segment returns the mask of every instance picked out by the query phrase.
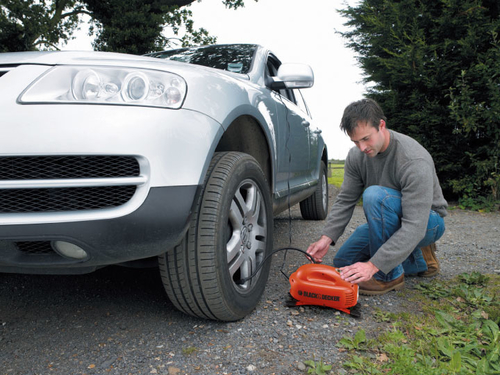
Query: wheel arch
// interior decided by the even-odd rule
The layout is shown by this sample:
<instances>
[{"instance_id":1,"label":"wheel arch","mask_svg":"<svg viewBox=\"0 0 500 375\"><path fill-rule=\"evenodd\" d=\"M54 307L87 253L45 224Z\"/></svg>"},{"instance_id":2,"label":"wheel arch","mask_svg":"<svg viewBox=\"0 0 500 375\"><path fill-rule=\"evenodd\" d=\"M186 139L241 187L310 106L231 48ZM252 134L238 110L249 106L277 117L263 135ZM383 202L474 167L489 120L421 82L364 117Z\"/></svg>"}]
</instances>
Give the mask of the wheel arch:
<instances>
[{"instance_id":1,"label":"wheel arch","mask_svg":"<svg viewBox=\"0 0 500 375\"><path fill-rule=\"evenodd\" d=\"M321 158L320 160L324 162L325 165L328 169L328 156L327 147L325 143L322 152Z\"/></svg>"},{"instance_id":2,"label":"wheel arch","mask_svg":"<svg viewBox=\"0 0 500 375\"><path fill-rule=\"evenodd\" d=\"M273 186L273 171L272 156L268 138L261 125L254 117L247 115L242 115L235 119L229 126L224 133L215 150L216 152L231 151L236 151L248 154L255 158L261 167L272 191L274 191Z\"/></svg>"}]
</instances>

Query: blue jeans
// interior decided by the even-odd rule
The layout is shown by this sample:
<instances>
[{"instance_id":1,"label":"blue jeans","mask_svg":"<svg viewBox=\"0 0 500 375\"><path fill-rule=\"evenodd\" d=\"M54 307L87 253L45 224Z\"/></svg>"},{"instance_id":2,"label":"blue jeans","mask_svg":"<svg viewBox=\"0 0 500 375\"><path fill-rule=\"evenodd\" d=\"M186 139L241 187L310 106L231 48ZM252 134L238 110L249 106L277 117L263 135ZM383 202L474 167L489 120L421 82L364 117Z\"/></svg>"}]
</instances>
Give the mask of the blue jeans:
<instances>
[{"instance_id":1,"label":"blue jeans","mask_svg":"<svg viewBox=\"0 0 500 375\"><path fill-rule=\"evenodd\" d=\"M363 208L368 223L359 226L341 247L336 254L333 262L335 267L341 267L353 264L357 262L367 262L376 252L401 226L402 209L401 202L401 192L396 190L380 186L370 186L363 194ZM404 273L409 274L416 274L427 270L427 265L423 257L421 248L435 242L443 235L445 228L443 218L436 212L431 210L429 217L426 234L414 250L405 261L386 274L379 270L373 277L381 281L391 281L399 277Z\"/></svg>"}]
</instances>

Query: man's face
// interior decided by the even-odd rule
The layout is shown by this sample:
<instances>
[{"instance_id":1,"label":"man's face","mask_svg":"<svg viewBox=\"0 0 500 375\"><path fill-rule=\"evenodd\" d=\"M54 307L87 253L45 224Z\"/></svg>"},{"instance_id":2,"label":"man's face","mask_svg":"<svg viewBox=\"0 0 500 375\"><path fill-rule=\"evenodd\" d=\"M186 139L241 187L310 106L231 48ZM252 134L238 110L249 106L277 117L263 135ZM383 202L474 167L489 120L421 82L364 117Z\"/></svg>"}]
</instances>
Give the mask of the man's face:
<instances>
[{"instance_id":1,"label":"man's face","mask_svg":"<svg viewBox=\"0 0 500 375\"><path fill-rule=\"evenodd\" d=\"M385 121L380 119L379 129L377 129L367 122L358 122L358 125L354 128L353 132L349 134L350 139L352 140L359 149L370 157L374 157L381 152L385 151L389 145L390 135L385 125Z\"/></svg>"}]
</instances>

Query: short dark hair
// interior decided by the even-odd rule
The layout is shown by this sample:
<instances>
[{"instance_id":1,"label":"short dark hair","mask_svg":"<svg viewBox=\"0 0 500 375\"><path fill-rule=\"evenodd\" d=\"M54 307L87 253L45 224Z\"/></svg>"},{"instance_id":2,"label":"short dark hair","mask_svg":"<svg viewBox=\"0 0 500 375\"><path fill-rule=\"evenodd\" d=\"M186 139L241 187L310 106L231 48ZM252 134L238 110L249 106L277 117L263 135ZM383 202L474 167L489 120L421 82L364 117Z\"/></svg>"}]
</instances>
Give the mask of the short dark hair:
<instances>
[{"instance_id":1,"label":"short dark hair","mask_svg":"<svg viewBox=\"0 0 500 375\"><path fill-rule=\"evenodd\" d=\"M359 122L366 122L374 127L378 130L379 129L380 119L386 121L383 111L378 103L371 99L363 99L352 103L347 106L344 111L340 126L341 130L350 135L358 125Z\"/></svg>"}]
</instances>

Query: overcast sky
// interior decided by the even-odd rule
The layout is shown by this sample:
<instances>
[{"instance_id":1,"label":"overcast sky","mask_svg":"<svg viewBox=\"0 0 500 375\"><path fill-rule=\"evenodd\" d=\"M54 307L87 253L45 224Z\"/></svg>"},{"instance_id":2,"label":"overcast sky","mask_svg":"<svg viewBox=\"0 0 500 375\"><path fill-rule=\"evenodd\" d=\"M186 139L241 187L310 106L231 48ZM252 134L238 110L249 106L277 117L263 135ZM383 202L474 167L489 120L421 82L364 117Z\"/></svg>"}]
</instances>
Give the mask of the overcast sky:
<instances>
[{"instance_id":1,"label":"overcast sky","mask_svg":"<svg viewBox=\"0 0 500 375\"><path fill-rule=\"evenodd\" d=\"M334 31L345 30L343 24L345 20L335 10L346 7L343 0L312 0L307 2L303 0L245 0L245 7L237 10L229 10L224 7L221 0L203 0L191 5L195 28L204 27L213 35L218 37L217 43L255 43L268 47L284 62L304 63L312 66L315 76L315 83L313 88L302 90L304 96L312 113L315 126L320 128L328 148L329 158L344 159L349 149L353 144L339 128L339 124L344 108L351 102L362 98L365 88L361 83L362 76L352 51L344 47L345 41ZM62 49L92 49L89 38L85 36L86 30L82 30L77 38ZM356 4L356 0L348 0L349 5Z\"/></svg>"}]
</instances>

